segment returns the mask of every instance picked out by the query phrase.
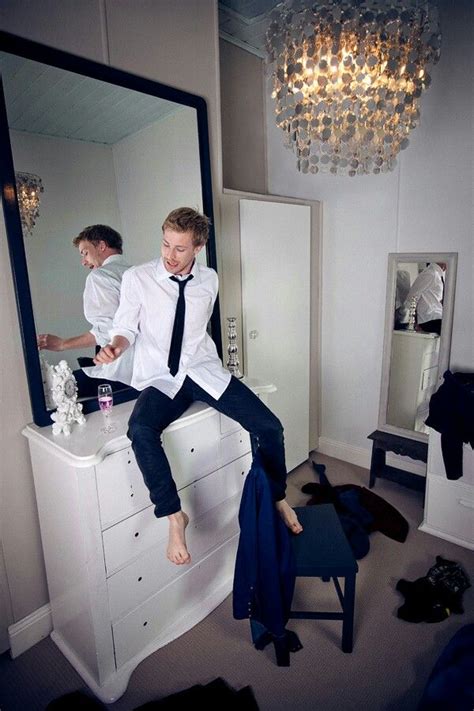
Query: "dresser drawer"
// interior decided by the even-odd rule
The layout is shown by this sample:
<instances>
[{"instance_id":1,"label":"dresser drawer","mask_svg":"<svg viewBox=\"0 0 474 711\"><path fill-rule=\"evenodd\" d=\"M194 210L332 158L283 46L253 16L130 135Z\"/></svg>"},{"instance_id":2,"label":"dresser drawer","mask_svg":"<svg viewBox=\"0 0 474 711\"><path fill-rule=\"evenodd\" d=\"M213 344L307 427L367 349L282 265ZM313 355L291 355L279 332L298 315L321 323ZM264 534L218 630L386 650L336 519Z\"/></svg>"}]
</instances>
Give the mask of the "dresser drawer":
<instances>
[{"instance_id":1,"label":"dresser drawer","mask_svg":"<svg viewBox=\"0 0 474 711\"><path fill-rule=\"evenodd\" d=\"M166 517L158 519L154 516L154 506L150 506L103 532L104 552L107 572L108 576L164 539L166 544L168 536L168 521ZM191 522L222 502L240 492L243 486L243 481L250 467L251 457L247 455L189 485L179 491L182 507L188 514Z\"/></svg>"},{"instance_id":2,"label":"dresser drawer","mask_svg":"<svg viewBox=\"0 0 474 711\"><path fill-rule=\"evenodd\" d=\"M469 547L474 548L474 488L457 482L444 480L439 477L428 477L427 484L424 523L430 528L467 543Z\"/></svg>"},{"instance_id":3,"label":"dresser drawer","mask_svg":"<svg viewBox=\"0 0 474 711\"><path fill-rule=\"evenodd\" d=\"M175 638L189 627L185 618L191 616L195 616L194 624L205 617L219 602L213 598L220 594L224 595L230 591L238 540L236 536L195 565L178 578L137 608L112 625L117 668L121 667L152 642L159 647Z\"/></svg>"},{"instance_id":4,"label":"dresser drawer","mask_svg":"<svg viewBox=\"0 0 474 711\"><path fill-rule=\"evenodd\" d=\"M142 603L158 591L183 574L184 568L171 563L166 556L167 538L160 540L153 548L148 550L135 561L113 575L108 580L109 604L112 621L116 620ZM192 558L192 564L196 564L213 549L239 533L238 513L241 497L240 492L231 498L221 503L190 524L186 532L187 545Z\"/></svg>"},{"instance_id":5,"label":"dresser drawer","mask_svg":"<svg viewBox=\"0 0 474 711\"><path fill-rule=\"evenodd\" d=\"M223 436L227 435L233 432L240 430L241 428L240 424L234 420L220 413L220 431Z\"/></svg>"},{"instance_id":6,"label":"dresser drawer","mask_svg":"<svg viewBox=\"0 0 474 711\"><path fill-rule=\"evenodd\" d=\"M252 459L250 454L246 454L218 470L204 477L198 481L179 491L182 508L189 516L191 521L200 516L211 508L240 492L243 488L244 480L250 468Z\"/></svg>"},{"instance_id":7,"label":"dresser drawer","mask_svg":"<svg viewBox=\"0 0 474 711\"><path fill-rule=\"evenodd\" d=\"M98 493L101 523L103 529L150 505L149 492L145 485L131 448L127 448L109 455L96 468Z\"/></svg>"},{"instance_id":8,"label":"dresser drawer","mask_svg":"<svg viewBox=\"0 0 474 711\"><path fill-rule=\"evenodd\" d=\"M246 430L240 429L239 430L222 438L220 444L220 460L221 464L226 464L235 460L246 454L251 452L250 434Z\"/></svg>"},{"instance_id":9,"label":"dresser drawer","mask_svg":"<svg viewBox=\"0 0 474 711\"><path fill-rule=\"evenodd\" d=\"M220 426L219 413L215 412L212 415L192 425L163 432L163 444L176 484L179 489L207 474L219 468L219 456Z\"/></svg>"}]
</instances>

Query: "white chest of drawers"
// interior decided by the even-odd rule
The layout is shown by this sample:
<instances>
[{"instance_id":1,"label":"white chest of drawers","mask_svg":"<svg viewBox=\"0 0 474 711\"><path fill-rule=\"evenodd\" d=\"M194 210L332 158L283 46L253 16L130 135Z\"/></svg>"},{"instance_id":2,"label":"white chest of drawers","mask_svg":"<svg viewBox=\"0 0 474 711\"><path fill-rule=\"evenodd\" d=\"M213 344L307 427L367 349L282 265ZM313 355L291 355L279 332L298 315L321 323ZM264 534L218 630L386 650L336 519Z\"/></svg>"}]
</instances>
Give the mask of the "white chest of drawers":
<instances>
[{"instance_id":1,"label":"white chest of drawers","mask_svg":"<svg viewBox=\"0 0 474 711\"><path fill-rule=\"evenodd\" d=\"M474 452L469 445L463 445L463 476L457 480L447 480L441 448L441 435L436 431L430 428L428 456L424 519L420 527L421 530L470 549L474 551Z\"/></svg>"},{"instance_id":2,"label":"white chest of drawers","mask_svg":"<svg viewBox=\"0 0 474 711\"><path fill-rule=\"evenodd\" d=\"M133 403L116 406L112 415L117 431L108 435L101 433L102 417L100 412L90 414L85 425L76 427L70 437L52 435L51 429L30 425L23 431L29 441L53 621L52 638L92 690L102 700L110 703L123 695L134 668L149 654L187 631L219 605L231 590L239 529L237 516L243 484L251 463L250 437L237 423L201 403L196 403L163 433L163 443L170 462L183 506L190 518L186 539L193 559L189 566L175 566L166 559L168 519L157 519L125 432ZM259 394L271 392L273 387L253 385L252 389Z\"/></svg>"}]
</instances>

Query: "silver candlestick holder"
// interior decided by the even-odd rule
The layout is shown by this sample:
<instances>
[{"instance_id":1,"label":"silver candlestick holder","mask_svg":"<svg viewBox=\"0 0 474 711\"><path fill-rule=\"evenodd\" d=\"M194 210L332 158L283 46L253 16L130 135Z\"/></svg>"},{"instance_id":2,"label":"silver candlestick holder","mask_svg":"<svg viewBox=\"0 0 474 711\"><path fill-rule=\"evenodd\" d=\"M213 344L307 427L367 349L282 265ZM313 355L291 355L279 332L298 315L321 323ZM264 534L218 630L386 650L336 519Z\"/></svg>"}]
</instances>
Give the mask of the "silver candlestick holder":
<instances>
[{"instance_id":1,"label":"silver candlestick holder","mask_svg":"<svg viewBox=\"0 0 474 711\"><path fill-rule=\"evenodd\" d=\"M408 316L408 325L407 330L413 331L415 330L416 318L417 298L413 297L410 301L409 305Z\"/></svg>"},{"instance_id":2,"label":"silver candlestick holder","mask_svg":"<svg viewBox=\"0 0 474 711\"><path fill-rule=\"evenodd\" d=\"M236 324L236 317L227 317L228 325L228 329L227 333L228 341L227 351L228 353L227 368L235 377L239 379L243 378L243 375L240 371L239 367L237 339Z\"/></svg>"}]
</instances>

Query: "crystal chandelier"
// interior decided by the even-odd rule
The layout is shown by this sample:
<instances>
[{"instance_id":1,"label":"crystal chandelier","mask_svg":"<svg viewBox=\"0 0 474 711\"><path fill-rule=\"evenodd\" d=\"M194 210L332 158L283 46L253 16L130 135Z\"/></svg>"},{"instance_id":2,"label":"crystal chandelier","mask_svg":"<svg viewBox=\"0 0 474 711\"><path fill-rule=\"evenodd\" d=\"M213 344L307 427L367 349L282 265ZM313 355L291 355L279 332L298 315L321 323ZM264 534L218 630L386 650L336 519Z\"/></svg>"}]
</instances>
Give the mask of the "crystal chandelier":
<instances>
[{"instance_id":1,"label":"crystal chandelier","mask_svg":"<svg viewBox=\"0 0 474 711\"><path fill-rule=\"evenodd\" d=\"M309 4L303 0L285 0L273 10L266 37L267 65L271 68L277 125L286 133L287 145L296 153L298 170L304 173L328 172L341 175L350 175L388 172L395 166L397 153L408 146L410 130L416 127L420 114L419 105L421 94L431 81L428 71L439 59L441 40L436 9L426 0L325 0Z\"/></svg>"},{"instance_id":2,"label":"crystal chandelier","mask_svg":"<svg viewBox=\"0 0 474 711\"><path fill-rule=\"evenodd\" d=\"M39 214L40 193L44 191L41 178L33 174L21 172L16 172L15 176L16 180L17 194L22 228L24 235L31 235Z\"/></svg>"}]
</instances>

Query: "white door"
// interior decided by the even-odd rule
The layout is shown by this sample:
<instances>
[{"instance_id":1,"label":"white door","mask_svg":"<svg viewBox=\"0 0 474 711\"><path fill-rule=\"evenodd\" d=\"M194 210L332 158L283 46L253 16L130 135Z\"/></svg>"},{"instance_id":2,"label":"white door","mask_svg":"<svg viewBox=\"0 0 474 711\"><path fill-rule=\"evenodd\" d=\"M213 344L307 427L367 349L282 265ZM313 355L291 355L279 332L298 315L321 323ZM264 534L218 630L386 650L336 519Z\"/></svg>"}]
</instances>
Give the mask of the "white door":
<instances>
[{"instance_id":1,"label":"white door","mask_svg":"<svg viewBox=\"0 0 474 711\"><path fill-rule=\"evenodd\" d=\"M309 448L309 373L310 351L310 249L311 219L309 206L254 200L239 200L240 210L244 362L245 375L274 383L278 390L271 397L269 405L282 422L285 433L286 459L288 471L307 459Z\"/></svg>"}]
</instances>

